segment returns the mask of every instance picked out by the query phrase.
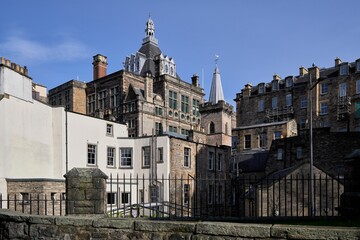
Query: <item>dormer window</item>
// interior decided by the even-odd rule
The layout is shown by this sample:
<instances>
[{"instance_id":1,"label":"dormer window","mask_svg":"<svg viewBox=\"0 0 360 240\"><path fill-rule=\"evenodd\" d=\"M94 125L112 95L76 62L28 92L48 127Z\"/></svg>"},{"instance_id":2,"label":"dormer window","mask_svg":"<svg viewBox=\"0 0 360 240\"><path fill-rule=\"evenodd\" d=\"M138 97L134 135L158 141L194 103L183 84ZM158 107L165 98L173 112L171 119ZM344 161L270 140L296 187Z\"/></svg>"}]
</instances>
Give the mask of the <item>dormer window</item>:
<instances>
[{"instance_id":1,"label":"dormer window","mask_svg":"<svg viewBox=\"0 0 360 240\"><path fill-rule=\"evenodd\" d=\"M265 90L265 88L264 83L260 83L258 87L258 92L259 94L263 94Z\"/></svg>"},{"instance_id":2,"label":"dormer window","mask_svg":"<svg viewBox=\"0 0 360 240\"><path fill-rule=\"evenodd\" d=\"M342 76L347 75L348 71L348 65L346 64L342 65L340 67L340 75Z\"/></svg>"},{"instance_id":3,"label":"dormer window","mask_svg":"<svg viewBox=\"0 0 360 240\"><path fill-rule=\"evenodd\" d=\"M293 85L293 78L290 77L286 79L285 84L287 88L294 86Z\"/></svg>"},{"instance_id":4,"label":"dormer window","mask_svg":"<svg viewBox=\"0 0 360 240\"><path fill-rule=\"evenodd\" d=\"M277 91L279 88L279 82L277 81L273 81L272 84L272 89L273 91Z\"/></svg>"}]
</instances>

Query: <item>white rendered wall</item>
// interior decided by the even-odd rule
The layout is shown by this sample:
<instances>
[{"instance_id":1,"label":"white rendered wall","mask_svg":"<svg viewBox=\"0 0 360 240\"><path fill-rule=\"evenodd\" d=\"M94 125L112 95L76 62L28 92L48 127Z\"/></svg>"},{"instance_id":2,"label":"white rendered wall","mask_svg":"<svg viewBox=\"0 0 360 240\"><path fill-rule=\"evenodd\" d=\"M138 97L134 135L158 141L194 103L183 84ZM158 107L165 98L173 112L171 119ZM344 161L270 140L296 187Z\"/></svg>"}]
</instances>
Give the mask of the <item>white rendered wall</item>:
<instances>
[{"instance_id":1,"label":"white rendered wall","mask_svg":"<svg viewBox=\"0 0 360 240\"><path fill-rule=\"evenodd\" d=\"M20 74L9 68L1 65L0 70L0 94L4 94L5 93L11 96L22 99L22 100L31 102L33 101L32 96L32 81L30 78Z\"/></svg>"},{"instance_id":2,"label":"white rendered wall","mask_svg":"<svg viewBox=\"0 0 360 240\"><path fill-rule=\"evenodd\" d=\"M1 134L0 141L0 178L3 183L5 178L61 178L61 175L55 174L54 155L54 147L60 147L53 144L53 127L52 108L37 101L31 102L25 101L11 96L8 98L3 98L0 102L0 130ZM0 192L4 192L4 184L0 188Z\"/></svg>"}]
</instances>

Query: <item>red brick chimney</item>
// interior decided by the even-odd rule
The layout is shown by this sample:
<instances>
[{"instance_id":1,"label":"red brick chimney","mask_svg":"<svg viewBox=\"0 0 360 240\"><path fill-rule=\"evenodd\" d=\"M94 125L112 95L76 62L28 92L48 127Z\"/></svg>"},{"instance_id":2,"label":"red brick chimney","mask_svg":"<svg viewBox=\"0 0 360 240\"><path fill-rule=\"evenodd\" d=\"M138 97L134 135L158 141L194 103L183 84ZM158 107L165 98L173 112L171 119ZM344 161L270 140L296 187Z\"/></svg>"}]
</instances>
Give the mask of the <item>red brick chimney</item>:
<instances>
[{"instance_id":1,"label":"red brick chimney","mask_svg":"<svg viewBox=\"0 0 360 240\"><path fill-rule=\"evenodd\" d=\"M98 79L107 75L106 70L107 72L107 57L100 54L96 54L98 55L93 56L93 80L94 80Z\"/></svg>"}]
</instances>

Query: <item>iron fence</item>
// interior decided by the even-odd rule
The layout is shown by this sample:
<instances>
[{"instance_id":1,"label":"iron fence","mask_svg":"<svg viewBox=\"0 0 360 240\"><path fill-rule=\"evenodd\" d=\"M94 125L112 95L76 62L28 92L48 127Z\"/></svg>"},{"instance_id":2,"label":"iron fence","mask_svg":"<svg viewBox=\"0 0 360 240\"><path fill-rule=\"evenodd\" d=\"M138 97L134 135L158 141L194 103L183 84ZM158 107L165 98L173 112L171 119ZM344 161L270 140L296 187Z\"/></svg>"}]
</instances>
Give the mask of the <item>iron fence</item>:
<instances>
[{"instance_id":1,"label":"iron fence","mask_svg":"<svg viewBox=\"0 0 360 240\"><path fill-rule=\"evenodd\" d=\"M41 215L55 215L59 216L65 215L65 200L63 195L60 195L59 199L57 199L53 196L45 193L30 193L15 193L7 194L7 196L0 195L0 208L3 208L28 214Z\"/></svg>"},{"instance_id":2,"label":"iron fence","mask_svg":"<svg viewBox=\"0 0 360 240\"><path fill-rule=\"evenodd\" d=\"M194 178L189 176L153 178L144 176L135 178L122 176L110 177L107 190L108 212L111 217L133 217L188 218L231 217L253 218L272 217L290 217L339 216L340 196L344 191L345 179L338 177L333 178L326 175L311 176L298 174L293 176L264 178L250 177L244 177L229 179ZM313 181L314 195L310 200L310 182Z\"/></svg>"},{"instance_id":3,"label":"iron fence","mask_svg":"<svg viewBox=\"0 0 360 240\"><path fill-rule=\"evenodd\" d=\"M204 219L214 217L249 218L282 217L339 216L340 197L349 181L343 178L318 175L311 178L307 175L297 175L285 177L259 178L253 176L224 179L196 178L189 175L181 176L155 178L150 176L112 176L107 180L106 199L108 217L140 217L163 218L197 218ZM30 214L45 215L65 215L66 198L64 194L56 199L44 193L30 193L26 196L22 196L19 192L5 196L0 195L0 208L5 208ZM313 201L310 198L310 181L314 187ZM313 213L312 214L310 207L313 202Z\"/></svg>"}]
</instances>

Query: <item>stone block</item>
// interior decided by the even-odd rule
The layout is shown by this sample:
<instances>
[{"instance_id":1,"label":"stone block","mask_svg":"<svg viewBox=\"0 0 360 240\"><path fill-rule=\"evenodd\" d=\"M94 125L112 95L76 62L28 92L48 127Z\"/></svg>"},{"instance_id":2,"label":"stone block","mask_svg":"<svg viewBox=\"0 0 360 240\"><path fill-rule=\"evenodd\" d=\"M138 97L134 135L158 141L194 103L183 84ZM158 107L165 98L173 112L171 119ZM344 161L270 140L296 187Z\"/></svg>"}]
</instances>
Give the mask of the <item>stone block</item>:
<instances>
[{"instance_id":1,"label":"stone block","mask_svg":"<svg viewBox=\"0 0 360 240\"><path fill-rule=\"evenodd\" d=\"M106 189L106 181L105 179L95 178L94 177L92 184L93 184L93 188L98 189Z\"/></svg>"},{"instance_id":2,"label":"stone block","mask_svg":"<svg viewBox=\"0 0 360 240\"><path fill-rule=\"evenodd\" d=\"M360 228L330 227L308 226L302 226L280 225L274 225L271 229L271 237L279 238L294 239L325 239L329 240L348 239L359 239L360 233Z\"/></svg>"},{"instance_id":3,"label":"stone block","mask_svg":"<svg viewBox=\"0 0 360 240\"><path fill-rule=\"evenodd\" d=\"M75 207L74 212L72 213L77 214L94 214L94 207Z\"/></svg>"},{"instance_id":4,"label":"stone block","mask_svg":"<svg viewBox=\"0 0 360 240\"><path fill-rule=\"evenodd\" d=\"M105 197L104 192L97 190L99 189L92 189L94 188L85 190L85 192L86 200L90 200L94 201L99 200L103 200Z\"/></svg>"},{"instance_id":5,"label":"stone block","mask_svg":"<svg viewBox=\"0 0 360 240\"><path fill-rule=\"evenodd\" d=\"M25 238L28 234L28 227L26 223L20 223L10 222L6 224L5 229L8 229L8 239L21 239Z\"/></svg>"},{"instance_id":6,"label":"stone block","mask_svg":"<svg viewBox=\"0 0 360 240\"><path fill-rule=\"evenodd\" d=\"M219 235L239 237L254 237L263 238L270 237L270 231L271 225L261 224L249 224L231 223L217 222L219 223L212 222L210 223L197 223L196 233L204 234L208 235Z\"/></svg>"},{"instance_id":7,"label":"stone block","mask_svg":"<svg viewBox=\"0 0 360 240\"><path fill-rule=\"evenodd\" d=\"M93 222L93 227L100 228L108 228L123 229L127 229L131 230L134 229L134 222L133 220L125 219L114 219L105 218L101 219L98 219Z\"/></svg>"},{"instance_id":8,"label":"stone block","mask_svg":"<svg viewBox=\"0 0 360 240\"><path fill-rule=\"evenodd\" d=\"M81 217L75 217L71 216L73 217L57 217L55 221L55 224L59 226L65 226L71 227L76 226L91 226L93 222L93 219L89 218ZM61 228L64 229L63 227Z\"/></svg>"},{"instance_id":9,"label":"stone block","mask_svg":"<svg viewBox=\"0 0 360 240\"><path fill-rule=\"evenodd\" d=\"M67 192L67 201L78 201L85 200L85 192L84 190L80 191L81 190L74 190L76 189L68 191Z\"/></svg>"},{"instance_id":10,"label":"stone block","mask_svg":"<svg viewBox=\"0 0 360 240\"><path fill-rule=\"evenodd\" d=\"M103 201L95 201L94 204L94 213L97 214L105 214L106 210L106 206L105 208L106 203Z\"/></svg>"},{"instance_id":11,"label":"stone block","mask_svg":"<svg viewBox=\"0 0 360 240\"><path fill-rule=\"evenodd\" d=\"M74 203L75 208L80 207L94 207L95 203L94 205L94 201L82 200L84 201L78 201Z\"/></svg>"},{"instance_id":12,"label":"stone block","mask_svg":"<svg viewBox=\"0 0 360 240\"><path fill-rule=\"evenodd\" d=\"M158 222L152 221L136 221L135 224L135 230L138 231L162 232L177 232L190 233L194 233L195 231L195 226L193 223L177 222L170 222L162 221Z\"/></svg>"}]
</instances>

